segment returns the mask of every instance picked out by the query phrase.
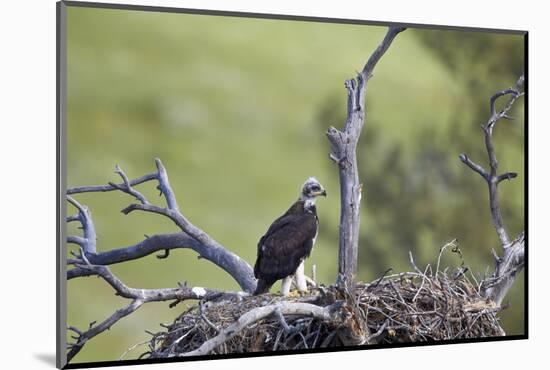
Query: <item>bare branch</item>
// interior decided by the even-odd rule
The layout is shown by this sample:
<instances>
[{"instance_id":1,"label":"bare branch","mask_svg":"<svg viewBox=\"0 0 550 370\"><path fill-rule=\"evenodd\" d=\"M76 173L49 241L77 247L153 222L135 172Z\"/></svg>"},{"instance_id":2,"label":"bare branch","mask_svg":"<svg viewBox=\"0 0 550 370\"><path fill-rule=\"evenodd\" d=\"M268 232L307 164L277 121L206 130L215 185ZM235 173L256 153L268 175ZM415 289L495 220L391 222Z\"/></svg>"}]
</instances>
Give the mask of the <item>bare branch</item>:
<instances>
[{"instance_id":1,"label":"bare branch","mask_svg":"<svg viewBox=\"0 0 550 370\"><path fill-rule=\"evenodd\" d=\"M357 269L358 242L359 236L359 215L362 186L359 181L356 154L356 148L364 122L365 114L365 105L366 83L370 78L377 63L388 49L396 36L406 28L390 26L383 40L370 57L362 70L355 79L348 80L345 84L348 93L347 110L347 118L342 131L330 126L326 133L331 146L330 158L337 163L339 171L341 204L338 273L337 283L341 286L348 284L353 284Z\"/></svg>"},{"instance_id":2,"label":"bare branch","mask_svg":"<svg viewBox=\"0 0 550 370\"><path fill-rule=\"evenodd\" d=\"M126 215L134 211L139 210L146 212L156 213L167 217L171 219L177 224L177 213L169 209L150 204L131 204L124 209L120 211Z\"/></svg>"},{"instance_id":3,"label":"bare branch","mask_svg":"<svg viewBox=\"0 0 550 370\"><path fill-rule=\"evenodd\" d=\"M150 302L178 300L181 301L191 299L200 299L207 298L213 295L220 295L219 291L209 289L200 287L188 287L184 285L179 285L178 288L150 289L143 289L131 288L127 286L111 272L109 268L105 266L95 265L77 265L77 267L90 271L92 275L96 275L102 277L116 292L118 296L130 299L138 299L145 303Z\"/></svg>"},{"instance_id":4,"label":"bare branch","mask_svg":"<svg viewBox=\"0 0 550 370\"><path fill-rule=\"evenodd\" d=\"M159 189L166 199L168 208L175 211L179 212L179 208L176 200L175 195L171 188L166 170L159 158L155 158L155 161L158 171Z\"/></svg>"},{"instance_id":5,"label":"bare branch","mask_svg":"<svg viewBox=\"0 0 550 370\"><path fill-rule=\"evenodd\" d=\"M244 260L232 252L226 249L220 244L203 231L189 222L177 209L167 209L152 205L133 204L121 211L125 214L138 210L160 214L170 218L182 231L199 243L193 243L194 250L198 252L200 256L214 263L230 274L239 284L244 291L250 292L255 289L256 283L251 266Z\"/></svg>"},{"instance_id":6,"label":"bare branch","mask_svg":"<svg viewBox=\"0 0 550 370\"><path fill-rule=\"evenodd\" d=\"M94 275L96 274L88 270L76 267L69 270L67 270L67 280L68 280L79 277L85 277ZM81 261L77 262L81 264ZM75 262L77 261L72 261Z\"/></svg>"},{"instance_id":7,"label":"bare branch","mask_svg":"<svg viewBox=\"0 0 550 370\"><path fill-rule=\"evenodd\" d=\"M143 204L134 204L122 211L126 214L134 210L139 210L157 213L170 218L183 230L193 231L194 236L187 233L169 234L148 237L143 241L133 246L96 254L95 243L95 231L89 210L68 195L67 200L78 209L79 213L74 219L82 223L85 237L73 236L68 237L68 242L76 243L81 246L81 254L77 258L69 261L76 266L67 272L67 280L77 277L97 275L101 277L113 287L118 295L133 300L130 304L122 309L117 311L103 322L85 332L80 332L76 342L69 345L68 360L72 359L83 347L88 340L108 329L122 318L132 313L144 303L158 301L176 301L169 306L173 307L176 303L189 299L209 299L213 297L223 297L242 293L223 293L199 287L191 288L181 284L178 288L162 289L139 289L129 288L113 275L107 267L93 264L106 264L117 263L141 257L162 249L166 251L175 248L190 248L198 252L200 256L213 262L231 274L243 288L252 291L256 284L252 274L252 270L246 262L216 243L206 234L191 224L180 213L172 191L169 184L167 174L161 162L157 160L159 187L166 198L169 208L166 209L149 204L143 195L132 188L131 182L117 165L117 172L123 178L124 185L110 184L113 189L120 190L137 198ZM210 244L205 244L198 240L206 241Z\"/></svg>"},{"instance_id":8,"label":"bare branch","mask_svg":"<svg viewBox=\"0 0 550 370\"><path fill-rule=\"evenodd\" d=\"M517 173L513 172L509 172L502 174L498 176L497 181L499 183L504 180L511 180L517 177Z\"/></svg>"},{"instance_id":9,"label":"bare branch","mask_svg":"<svg viewBox=\"0 0 550 370\"><path fill-rule=\"evenodd\" d=\"M513 88L509 88L498 92L493 95L490 99L490 110L491 116L496 116L497 114L495 107L495 104L498 99L503 96L507 95L518 96L519 92Z\"/></svg>"},{"instance_id":10,"label":"bare branch","mask_svg":"<svg viewBox=\"0 0 550 370\"><path fill-rule=\"evenodd\" d=\"M515 102L519 98L525 94L521 91L525 80L524 75L521 75L516 82L515 87L503 90L496 93L490 98L490 109L491 117L486 126L492 128L497 121L503 118L510 119L510 118L507 114L510 110ZM495 106L496 101L501 97L506 95L511 95L509 99L501 111L497 112Z\"/></svg>"},{"instance_id":11,"label":"bare branch","mask_svg":"<svg viewBox=\"0 0 550 370\"><path fill-rule=\"evenodd\" d=\"M67 216L66 221L68 223L78 221L80 221L80 219L79 215L75 215L71 216Z\"/></svg>"},{"instance_id":12,"label":"bare branch","mask_svg":"<svg viewBox=\"0 0 550 370\"><path fill-rule=\"evenodd\" d=\"M119 186L114 186L110 184L108 185L87 186L73 187L67 189L67 194L74 194L92 192L106 192L110 191L119 190L119 187L123 187L126 185L123 183L121 184L115 184ZM140 177L136 179L129 181L130 185L133 186L138 185L147 181L156 180L158 176L157 173L152 173Z\"/></svg>"},{"instance_id":13,"label":"bare branch","mask_svg":"<svg viewBox=\"0 0 550 370\"><path fill-rule=\"evenodd\" d=\"M470 161L466 155L460 155L461 161L480 174L486 181L488 185L490 206L492 221L504 251L503 257L499 257L493 248L492 253L496 266L495 270L490 278L482 282L481 286L485 297L491 299L500 306L517 275L524 267L524 236L523 231L512 243L504 226L500 209L498 193L498 185L505 180L511 180L517 177L517 172L508 172L498 175L498 164L492 138L493 128L500 119L510 119L508 114L516 100L525 94L521 92L524 82L524 75L518 78L514 87L496 92L490 99L490 119L483 125L484 139L490 167L489 173L480 166ZM510 96L503 108L499 112L496 108L497 99L505 96Z\"/></svg>"},{"instance_id":14,"label":"bare branch","mask_svg":"<svg viewBox=\"0 0 550 370\"><path fill-rule=\"evenodd\" d=\"M109 267L89 264L77 265L77 268L87 271L89 275L96 275L101 277L115 290L116 295L133 300L130 304L119 310L115 311L111 316L101 323L94 326L90 325L90 329L84 332L71 327L71 330L79 334L75 343L69 345L69 351L67 355L69 361L81 350L87 341L108 329L117 322L135 311L142 305L149 302L172 301L197 300L202 299L207 300L213 297L247 296L247 293L233 292L221 292L201 287L189 287L179 284L178 288L150 289L137 289L128 287L110 271Z\"/></svg>"},{"instance_id":15,"label":"bare branch","mask_svg":"<svg viewBox=\"0 0 550 370\"><path fill-rule=\"evenodd\" d=\"M95 253L95 235L93 252L86 250L87 256L92 263L99 264L108 264L117 263L142 257L158 250L168 250L176 248L190 248L197 252L199 256L212 262L230 274L237 282L244 291L251 292L256 288L256 281L254 277L252 267L244 260L224 247L199 228L194 225L180 212L175 195L170 185L167 172L160 159L156 158L155 161L158 173L149 175L130 181L122 170L117 165L116 172L123 178L123 184L117 184L111 183L106 186L100 186L84 187L69 189L72 193L119 190L129 194L139 200L142 204L132 204L122 210L125 215L137 210L159 214L170 218L184 233L160 235L141 242L134 246L123 248L101 253ZM158 180L158 188L166 199L167 209L149 203L144 196L131 186L154 179ZM89 276L88 272L80 267L67 271L67 279L83 276ZM93 224L88 216L91 226L93 231ZM85 225L85 235L87 229ZM75 202L71 197L71 201Z\"/></svg>"},{"instance_id":16,"label":"bare branch","mask_svg":"<svg viewBox=\"0 0 550 370\"><path fill-rule=\"evenodd\" d=\"M362 74L365 79L367 79L371 76L375 66L388 49L396 36L407 29L404 27L394 26L390 26L382 42L373 53L370 57L363 69Z\"/></svg>"},{"instance_id":17,"label":"bare branch","mask_svg":"<svg viewBox=\"0 0 550 370\"><path fill-rule=\"evenodd\" d=\"M121 168L117 164L115 168L115 173L119 174L123 180L124 184L123 186L110 182L108 184L134 197L138 200L143 204L147 204L149 203L145 197L138 191L133 188L128 178Z\"/></svg>"},{"instance_id":18,"label":"bare branch","mask_svg":"<svg viewBox=\"0 0 550 370\"><path fill-rule=\"evenodd\" d=\"M90 212L88 208L82 205L73 198L67 195L67 201L77 208L78 212L78 221L80 221L82 225L83 233L83 237L71 236L67 238L67 243L75 243L80 245L85 253L96 253L96 236L95 227L92 220Z\"/></svg>"},{"instance_id":19,"label":"bare branch","mask_svg":"<svg viewBox=\"0 0 550 370\"><path fill-rule=\"evenodd\" d=\"M481 175L487 182L489 189L489 198L492 220L498 236L503 246L509 245L510 241L508 234L504 226L500 209L498 194L498 184L502 181L506 179L510 180L518 176L515 172L508 172L498 176L498 163L492 139L493 128L500 119L509 118L507 114L510 110L517 99L524 94L520 91L524 82L524 77L522 74L517 81L515 87L503 90L496 93L490 98L490 111L491 115L487 122L482 126L484 134L484 139L489 161L490 168L490 172L486 172L480 165L473 163L464 153L459 156L462 162L470 168ZM501 111L497 111L495 106L498 99L509 94L511 96Z\"/></svg>"},{"instance_id":20,"label":"bare branch","mask_svg":"<svg viewBox=\"0 0 550 370\"><path fill-rule=\"evenodd\" d=\"M86 244L86 240L84 238L77 236L68 236L67 239L67 243L77 244L78 245L83 246Z\"/></svg>"},{"instance_id":21,"label":"bare branch","mask_svg":"<svg viewBox=\"0 0 550 370\"><path fill-rule=\"evenodd\" d=\"M459 159L465 164L480 175L481 176L487 181L489 178L489 173L481 166L472 161L467 155L463 154L461 154L460 156L459 154Z\"/></svg>"},{"instance_id":22,"label":"bare branch","mask_svg":"<svg viewBox=\"0 0 550 370\"><path fill-rule=\"evenodd\" d=\"M225 248L202 230L194 225L185 217L180 212L174 193L171 188L168 177L167 172L159 158L155 159L158 171L159 187L167 202L168 208L162 208L157 206L146 204L133 204L121 211L125 214L138 210L160 214L169 218L185 233L200 243L194 250L198 252L200 256L216 264L230 274L239 284L243 290L249 292L255 289L256 283L251 266L247 262Z\"/></svg>"},{"instance_id":23,"label":"bare branch","mask_svg":"<svg viewBox=\"0 0 550 370\"><path fill-rule=\"evenodd\" d=\"M121 319L129 315L138 309L142 304L144 303L138 300L134 300L128 305L123 308L118 310L100 324L83 333L77 338L76 343L68 344L67 362L70 362L74 356L76 356L84 346L87 342L89 340L108 329L117 322Z\"/></svg>"},{"instance_id":24,"label":"bare branch","mask_svg":"<svg viewBox=\"0 0 550 370\"><path fill-rule=\"evenodd\" d=\"M192 249L201 255L208 255L207 247L195 239L184 233L174 233L170 234L165 234L153 235L134 245L93 254L88 254L87 256L91 264L98 265L109 265L123 262L138 259L161 250L182 249ZM75 271L70 269L67 273L67 279L71 279L80 276L85 276L71 271ZM85 270L79 269L80 272L85 274Z\"/></svg>"}]
</instances>

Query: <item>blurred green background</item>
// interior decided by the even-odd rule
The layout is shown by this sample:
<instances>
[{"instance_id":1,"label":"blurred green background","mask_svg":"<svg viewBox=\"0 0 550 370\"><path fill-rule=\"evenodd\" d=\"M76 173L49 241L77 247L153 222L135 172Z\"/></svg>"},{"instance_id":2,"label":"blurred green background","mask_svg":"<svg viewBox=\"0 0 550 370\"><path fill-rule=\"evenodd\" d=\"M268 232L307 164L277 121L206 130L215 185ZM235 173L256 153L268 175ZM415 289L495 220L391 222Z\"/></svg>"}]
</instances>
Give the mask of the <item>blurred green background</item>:
<instances>
[{"instance_id":1,"label":"blurred green background","mask_svg":"<svg viewBox=\"0 0 550 370\"><path fill-rule=\"evenodd\" d=\"M253 265L257 241L270 225L296 198L304 179L315 175L328 190L328 198L319 200L320 236L305 269L315 263L319 280L326 284L334 283L337 267L339 195L337 169L328 157L329 146L324 134L328 125L343 126L347 96L343 83L357 72L386 33L384 27L68 7L68 186L100 184L119 180L113 170L118 163L131 179L155 171L154 156L163 159L183 214L217 240ZM407 251L412 251L419 266L435 262L440 246L457 237L466 263L479 278L492 269L490 249L499 245L490 219L486 183L457 159L462 152L487 167L480 125L488 119L488 98L496 91L511 86L524 69L524 36L507 34L410 29L400 35L378 65L368 85L366 123L357 154L364 188L359 259L359 280L372 281L391 266L395 272L411 270ZM166 261L153 256L113 266L112 271L130 287L153 288L174 287L178 281L219 289L238 289L237 284L219 268L186 250L174 250ZM78 194L76 198L91 209L97 230L99 251L132 245L151 234L177 231L172 223L163 217L137 212L125 216L119 211L134 200L121 192ZM524 136L523 101L519 100L512 114L519 119L499 123L494 138L501 171L518 171L518 179L500 186L504 222L513 238L524 228ZM89 342L73 362L117 360L127 348L150 337L143 331L158 331L186 308L183 303L170 310L167 303L150 303ZM94 320L102 320L126 303L100 278L80 278L68 282L68 324L84 329ZM509 334L523 334L523 274L507 298L511 306L502 313L503 325ZM150 182L138 188L154 202L164 204ZM461 261L452 255L445 258L444 263L456 267ZM146 347L139 347L124 358L136 358ZM71 223L69 233L80 233Z\"/></svg>"}]
</instances>

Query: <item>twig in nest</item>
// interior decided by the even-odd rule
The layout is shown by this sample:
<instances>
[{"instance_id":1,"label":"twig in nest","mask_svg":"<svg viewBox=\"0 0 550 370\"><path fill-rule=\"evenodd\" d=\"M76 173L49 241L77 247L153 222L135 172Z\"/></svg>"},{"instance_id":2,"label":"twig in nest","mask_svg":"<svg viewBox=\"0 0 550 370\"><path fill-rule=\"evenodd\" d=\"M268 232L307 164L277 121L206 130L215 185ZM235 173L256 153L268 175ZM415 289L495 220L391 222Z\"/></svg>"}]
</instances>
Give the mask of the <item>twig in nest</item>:
<instances>
[{"instance_id":1,"label":"twig in nest","mask_svg":"<svg viewBox=\"0 0 550 370\"><path fill-rule=\"evenodd\" d=\"M217 326L212 323L206 316L203 309L204 303L205 302L201 301L199 303L199 309L200 315L201 317L208 326L213 329L216 334L219 334L220 330Z\"/></svg>"},{"instance_id":2,"label":"twig in nest","mask_svg":"<svg viewBox=\"0 0 550 370\"><path fill-rule=\"evenodd\" d=\"M281 307L277 307L275 310L275 314L284 330L287 334L292 333L295 329L295 328L288 325L280 308Z\"/></svg>"},{"instance_id":3,"label":"twig in nest","mask_svg":"<svg viewBox=\"0 0 550 370\"><path fill-rule=\"evenodd\" d=\"M423 275L422 271L417 267L414 261L413 255L411 251L409 251L410 262L412 266L417 273L421 275Z\"/></svg>"},{"instance_id":4,"label":"twig in nest","mask_svg":"<svg viewBox=\"0 0 550 370\"><path fill-rule=\"evenodd\" d=\"M457 246L456 241L457 243L457 239L453 239L453 240L447 243L441 247L439 253L437 261L436 270L435 274L438 275L439 271L441 257L446 248L451 247L455 248Z\"/></svg>"}]
</instances>

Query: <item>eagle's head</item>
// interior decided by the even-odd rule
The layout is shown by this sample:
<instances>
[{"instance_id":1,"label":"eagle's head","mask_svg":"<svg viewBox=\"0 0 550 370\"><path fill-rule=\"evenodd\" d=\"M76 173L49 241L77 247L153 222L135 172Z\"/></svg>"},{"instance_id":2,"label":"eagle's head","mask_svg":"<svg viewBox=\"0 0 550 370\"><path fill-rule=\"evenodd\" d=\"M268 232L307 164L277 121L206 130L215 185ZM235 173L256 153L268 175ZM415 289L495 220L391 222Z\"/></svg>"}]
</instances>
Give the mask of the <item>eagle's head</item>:
<instances>
[{"instance_id":1,"label":"eagle's head","mask_svg":"<svg viewBox=\"0 0 550 370\"><path fill-rule=\"evenodd\" d=\"M301 196L300 194L300 199L304 201L313 201L317 197L322 195L326 197L327 194L326 191L317 179L313 177L309 177L306 181L302 187Z\"/></svg>"}]
</instances>

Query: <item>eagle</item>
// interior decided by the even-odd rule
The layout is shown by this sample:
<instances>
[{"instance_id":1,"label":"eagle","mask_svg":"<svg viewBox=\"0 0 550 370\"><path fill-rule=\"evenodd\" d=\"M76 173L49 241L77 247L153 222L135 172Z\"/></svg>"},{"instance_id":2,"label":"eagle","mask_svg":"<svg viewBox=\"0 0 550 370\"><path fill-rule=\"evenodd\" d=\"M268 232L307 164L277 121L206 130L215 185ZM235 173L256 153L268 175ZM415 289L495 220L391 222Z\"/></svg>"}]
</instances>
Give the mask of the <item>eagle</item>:
<instances>
[{"instance_id":1,"label":"eagle","mask_svg":"<svg viewBox=\"0 0 550 370\"><path fill-rule=\"evenodd\" d=\"M293 277L295 277L298 290L305 292L307 288L304 272L304 261L310 254L317 236L319 223L316 211L315 201L318 196L326 196L326 191L315 177L309 177L302 186L299 198L285 213L273 222L266 233L260 239L257 246L257 257L254 268L254 275L258 280L255 295L266 293L278 279L283 279L281 289L282 295L288 295Z\"/></svg>"}]
</instances>

